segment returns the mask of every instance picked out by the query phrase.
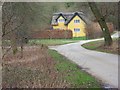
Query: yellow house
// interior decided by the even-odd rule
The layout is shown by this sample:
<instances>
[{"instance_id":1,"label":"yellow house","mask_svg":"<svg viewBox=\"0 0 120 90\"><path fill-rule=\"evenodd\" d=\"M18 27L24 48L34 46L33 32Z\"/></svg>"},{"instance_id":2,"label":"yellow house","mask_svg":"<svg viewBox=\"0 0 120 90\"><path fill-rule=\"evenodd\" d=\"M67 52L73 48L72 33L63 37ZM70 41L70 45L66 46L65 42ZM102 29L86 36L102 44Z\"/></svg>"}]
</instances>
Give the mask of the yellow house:
<instances>
[{"instance_id":1,"label":"yellow house","mask_svg":"<svg viewBox=\"0 0 120 90\"><path fill-rule=\"evenodd\" d=\"M62 30L72 30L73 36L74 37L81 37L86 36L85 31L86 23L84 14L81 12L74 12L72 13L54 13L53 17L52 18L52 25L53 29L55 29L59 30L57 29Z\"/></svg>"}]
</instances>

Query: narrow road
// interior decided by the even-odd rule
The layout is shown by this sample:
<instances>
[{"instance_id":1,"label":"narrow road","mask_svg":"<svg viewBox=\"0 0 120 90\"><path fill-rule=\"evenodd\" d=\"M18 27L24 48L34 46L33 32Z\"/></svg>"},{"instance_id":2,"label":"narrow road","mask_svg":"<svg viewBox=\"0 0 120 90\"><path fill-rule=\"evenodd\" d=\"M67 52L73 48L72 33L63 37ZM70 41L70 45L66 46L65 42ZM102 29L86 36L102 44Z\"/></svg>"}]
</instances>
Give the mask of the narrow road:
<instances>
[{"instance_id":1,"label":"narrow road","mask_svg":"<svg viewBox=\"0 0 120 90\"><path fill-rule=\"evenodd\" d=\"M96 39L92 40L83 40L79 42L75 43L68 44L56 46L51 46L48 48L53 49L57 51L61 54L65 56L70 60L74 62L80 66L87 72L96 77L97 79L102 80L103 83L109 85L110 88L118 88L118 55L105 53L101 52L94 51L90 50L88 50L82 47L81 45L88 42L99 40L102 40L100 39ZM112 37L118 37L118 34L115 33Z\"/></svg>"}]
</instances>

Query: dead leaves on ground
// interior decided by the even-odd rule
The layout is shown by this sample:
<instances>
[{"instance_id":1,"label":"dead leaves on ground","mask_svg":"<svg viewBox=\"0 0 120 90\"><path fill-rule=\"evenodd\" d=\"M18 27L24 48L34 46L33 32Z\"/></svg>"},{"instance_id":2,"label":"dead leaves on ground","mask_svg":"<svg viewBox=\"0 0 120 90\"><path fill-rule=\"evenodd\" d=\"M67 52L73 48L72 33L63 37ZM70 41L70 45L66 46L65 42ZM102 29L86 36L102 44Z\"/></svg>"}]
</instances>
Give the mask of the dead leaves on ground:
<instances>
[{"instance_id":1,"label":"dead leaves on ground","mask_svg":"<svg viewBox=\"0 0 120 90\"><path fill-rule=\"evenodd\" d=\"M16 55L12 55L12 53L10 53L4 58L3 67L3 82L2 84L3 88L21 88L54 88L59 88L64 87L62 88L68 87L71 85L65 80L61 78L61 74L55 70L54 66L56 62L53 60L51 56L50 57L47 51L47 48L45 48L45 49L38 46L26 46L25 48L24 46L23 56L24 57L20 59L19 56L20 56L20 52L19 51Z\"/></svg>"}]
</instances>

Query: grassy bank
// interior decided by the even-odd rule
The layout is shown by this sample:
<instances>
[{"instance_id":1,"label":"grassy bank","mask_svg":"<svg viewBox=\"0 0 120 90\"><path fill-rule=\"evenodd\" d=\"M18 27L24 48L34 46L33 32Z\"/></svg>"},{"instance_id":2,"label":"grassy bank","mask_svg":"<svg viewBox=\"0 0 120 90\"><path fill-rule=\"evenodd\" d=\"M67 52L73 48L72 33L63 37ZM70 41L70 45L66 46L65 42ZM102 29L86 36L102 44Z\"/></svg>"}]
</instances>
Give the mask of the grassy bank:
<instances>
[{"instance_id":1,"label":"grassy bank","mask_svg":"<svg viewBox=\"0 0 120 90\"><path fill-rule=\"evenodd\" d=\"M69 61L68 59L63 56L59 54L55 51L51 50L49 50L49 53L53 58L56 62L55 69L60 73L63 75L62 78L68 81L72 86L72 87L83 88L99 88L101 87L97 80L93 77L87 73L81 70L80 70L79 66L78 66L74 63Z\"/></svg>"},{"instance_id":2,"label":"grassy bank","mask_svg":"<svg viewBox=\"0 0 120 90\"><path fill-rule=\"evenodd\" d=\"M82 46L87 49L94 50L102 52L110 53L115 54L119 54L120 56L119 48L118 47L118 43L119 39L118 38L114 38L113 40L113 44L110 46L106 46L104 45L104 41L103 40L95 41L83 44Z\"/></svg>"}]
</instances>

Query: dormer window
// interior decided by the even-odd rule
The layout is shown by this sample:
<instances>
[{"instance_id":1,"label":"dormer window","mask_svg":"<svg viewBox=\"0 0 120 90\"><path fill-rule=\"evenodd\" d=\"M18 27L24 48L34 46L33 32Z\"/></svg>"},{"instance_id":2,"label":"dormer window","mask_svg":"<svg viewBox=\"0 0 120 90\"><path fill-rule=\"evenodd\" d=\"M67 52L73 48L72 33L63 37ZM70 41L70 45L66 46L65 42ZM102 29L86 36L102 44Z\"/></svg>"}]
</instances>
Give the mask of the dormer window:
<instances>
[{"instance_id":1,"label":"dormer window","mask_svg":"<svg viewBox=\"0 0 120 90\"><path fill-rule=\"evenodd\" d=\"M63 19L58 19L58 22L65 22L65 20Z\"/></svg>"},{"instance_id":2,"label":"dormer window","mask_svg":"<svg viewBox=\"0 0 120 90\"><path fill-rule=\"evenodd\" d=\"M74 23L80 23L80 20L74 20Z\"/></svg>"}]
</instances>

